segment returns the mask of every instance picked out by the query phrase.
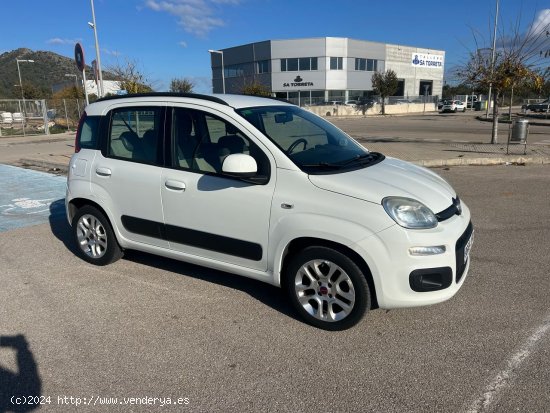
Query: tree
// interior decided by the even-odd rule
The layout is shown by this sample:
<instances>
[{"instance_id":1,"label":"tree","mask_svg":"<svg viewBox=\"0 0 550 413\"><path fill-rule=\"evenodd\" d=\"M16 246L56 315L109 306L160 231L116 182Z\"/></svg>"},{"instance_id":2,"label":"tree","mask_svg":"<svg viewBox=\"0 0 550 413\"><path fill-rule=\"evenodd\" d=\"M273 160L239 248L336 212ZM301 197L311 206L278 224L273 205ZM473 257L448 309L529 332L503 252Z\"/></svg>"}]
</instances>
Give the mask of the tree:
<instances>
[{"instance_id":1,"label":"tree","mask_svg":"<svg viewBox=\"0 0 550 413\"><path fill-rule=\"evenodd\" d=\"M270 97L271 96L271 92L269 88L263 84L258 82L254 82L252 83L246 84L242 87L241 92L242 94L247 95L266 97Z\"/></svg>"},{"instance_id":2,"label":"tree","mask_svg":"<svg viewBox=\"0 0 550 413\"><path fill-rule=\"evenodd\" d=\"M381 98L382 114L385 114L385 97L393 96L398 89L398 79L396 73L390 69L384 72L375 72L372 77L372 86L375 93L379 94Z\"/></svg>"},{"instance_id":3,"label":"tree","mask_svg":"<svg viewBox=\"0 0 550 413\"><path fill-rule=\"evenodd\" d=\"M76 86L69 86L55 93L52 97L54 99L82 99L85 97L82 89L77 89Z\"/></svg>"},{"instance_id":4,"label":"tree","mask_svg":"<svg viewBox=\"0 0 550 413\"><path fill-rule=\"evenodd\" d=\"M184 93L193 93L193 90L195 86L194 82L186 78L175 78L171 80L169 91L171 92Z\"/></svg>"},{"instance_id":5,"label":"tree","mask_svg":"<svg viewBox=\"0 0 550 413\"><path fill-rule=\"evenodd\" d=\"M23 94L25 99L40 99L44 97L44 93L42 90L32 83L28 83L24 82L23 85ZM19 85L15 85L13 88L13 95L20 99L21 96L21 91Z\"/></svg>"},{"instance_id":6,"label":"tree","mask_svg":"<svg viewBox=\"0 0 550 413\"><path fill-rule=\"evenodd\" d=\"M117 64L108 68L107 70L113 73L115 77L120 83L121 89L126 90L130 94L145 93L154 91L149 81L143 73L139 69L136 61L131 60L127 60L124 64L117 63Z\"/></svg>"},{"instance_id":7,"label":"tree","mask_svg":"<svg viewBox=\"0 0 550 413\"><path fill-rule=\"evenodd\" d=\"M540 65L543 54L543 48L548 46L548 32L550 24L534 20L526 33L520 33L517 25L513 26L514 30L512 34L500 33L494 55L494 63L492 57L491 49L480 48L469 54L469 59L466 64L458 69L457 74L463 80L475 86L482 88L492 87L493 95L493 123L491 143L496 144L498 140L498 128L499 102L505 91L510 91L511 100L512 102L514 88L524 87L541 92L544 85L544 79L538 67ZM475 44L478 45L477 37L474 35Z\"/></svg>"}]
</instances>

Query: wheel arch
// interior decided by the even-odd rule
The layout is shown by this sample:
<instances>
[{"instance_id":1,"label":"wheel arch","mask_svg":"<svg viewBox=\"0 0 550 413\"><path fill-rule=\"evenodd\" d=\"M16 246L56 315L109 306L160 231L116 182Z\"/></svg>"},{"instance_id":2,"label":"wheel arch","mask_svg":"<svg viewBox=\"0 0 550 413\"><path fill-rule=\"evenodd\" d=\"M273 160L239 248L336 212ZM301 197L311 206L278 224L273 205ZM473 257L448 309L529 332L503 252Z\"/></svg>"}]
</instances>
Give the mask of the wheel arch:
<instances>
[{"instance_id":1,"label":"wheel arch","mask_svg":"<svg viewBox=\"0 0 550 413\"><path fill-rule=\"evenodd\" d=\"M74 198L69 202L68 207L68 213L69 215L68 218L71 223L78 209L82 208L84 206L91 206L95 208L99 211L108 219L111 226L113 226L112 220L110 219L109 215L106 210L97 203L89 199L83 198Z\"/></svg>"},{"instance_id":2,"label":"wheel arch","mask_svg":"<svg viewBox=\"0 0 550 413\"><path fill-rule=\"evenodd\" d=\"M371 271L365 260L355 251L347 246L340 243L320 238L310 237L302 237L294 239L288 243L284 251L281 264L280 272L285 271L291 258L298 252L307 247L316 246L320 246L333 249L345 255L349 258L360 268L366 279L371 295L371 309L378 308L378 304L375 286ZM285 288L283 284L285 277L280 277L281 287Z\"/></svg>"}]
</instances>

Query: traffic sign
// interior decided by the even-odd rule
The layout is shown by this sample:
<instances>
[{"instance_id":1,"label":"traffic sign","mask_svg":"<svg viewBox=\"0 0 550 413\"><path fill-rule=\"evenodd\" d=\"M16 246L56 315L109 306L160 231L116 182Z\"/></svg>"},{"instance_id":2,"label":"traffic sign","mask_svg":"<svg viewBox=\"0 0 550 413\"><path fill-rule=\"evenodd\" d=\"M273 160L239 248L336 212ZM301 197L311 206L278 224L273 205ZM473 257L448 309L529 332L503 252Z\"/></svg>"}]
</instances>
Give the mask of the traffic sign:
<instances>
[{"instance_id":1,"label":"traffic sign","mask_svg":"<svg viewBox=\"0 0 550 413\"><path fill-rule=\"evenodd\" d=\"M81 44L80 43L76 43L75 48L75 61L77 66L80 71L84 71L85 69L85 65L84 52Z\"/></svg>"}]
</instances>

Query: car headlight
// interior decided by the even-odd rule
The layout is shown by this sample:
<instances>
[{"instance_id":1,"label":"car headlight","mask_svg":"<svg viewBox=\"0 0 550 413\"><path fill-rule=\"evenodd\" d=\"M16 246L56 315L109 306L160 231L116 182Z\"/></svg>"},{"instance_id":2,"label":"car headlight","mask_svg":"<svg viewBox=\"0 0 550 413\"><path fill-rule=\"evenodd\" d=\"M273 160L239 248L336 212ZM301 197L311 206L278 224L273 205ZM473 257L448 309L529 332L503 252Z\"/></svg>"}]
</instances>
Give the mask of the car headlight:
<instances>
[{"instance_id":1,"label":"car headlight","mask_svg":"<svg viewBox=\"0 0 550 413\"><path fill-rule=\"evenodd\" d=\"M430 209L420 202L413 199L401 197L387 197L382 200L382 204L385 210L392 219L399 225L405 228L412 229L427 229L436 227L438 223L436 216Z\"/></svg>"}]
</instances>

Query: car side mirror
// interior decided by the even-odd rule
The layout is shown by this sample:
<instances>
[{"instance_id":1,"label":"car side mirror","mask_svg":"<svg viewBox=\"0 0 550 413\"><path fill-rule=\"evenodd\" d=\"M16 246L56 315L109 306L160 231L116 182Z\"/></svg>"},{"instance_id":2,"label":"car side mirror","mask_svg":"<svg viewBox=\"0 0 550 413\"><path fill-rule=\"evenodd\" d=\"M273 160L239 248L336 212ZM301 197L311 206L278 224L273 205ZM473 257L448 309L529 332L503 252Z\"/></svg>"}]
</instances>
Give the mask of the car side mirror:
<instances>
[{"instance_id":1,"label":"car side mirror","mask_svg":"<svg viewBox=\"0 0 550 413\"><path fill-rule=\"evenodd\" d=\"M257 164L255 160L252 156L245 154L230 154L223 160L222 167L222 173L229 176L240 178L249 178L255 176L257 173Z\"/></svg>"}]
</instances>

